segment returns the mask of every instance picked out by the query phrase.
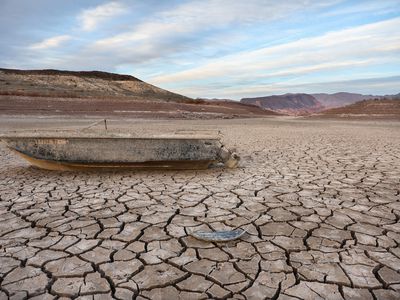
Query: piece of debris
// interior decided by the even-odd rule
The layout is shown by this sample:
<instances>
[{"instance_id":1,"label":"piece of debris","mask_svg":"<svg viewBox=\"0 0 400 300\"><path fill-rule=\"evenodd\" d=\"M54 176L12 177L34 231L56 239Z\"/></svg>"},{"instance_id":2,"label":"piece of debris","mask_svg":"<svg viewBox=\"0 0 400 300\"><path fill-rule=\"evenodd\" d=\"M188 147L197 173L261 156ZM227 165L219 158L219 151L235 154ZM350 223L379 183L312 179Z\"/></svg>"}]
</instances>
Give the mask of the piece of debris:
<instances>
[{"instance_id":1,"label":"piece of debris","mask_svg":"<svg viewBox=\"0 0 400 300\"><path fill-rule=\"evenodd\" d=\"M242 229L239 228L239 229L223 231L206 232L202 231L194 232L190 233L190 235L197 239L205 241L218 242L225 242L234 240L238 239L243 236L246 231Z\"/></svg>"}]
</instances>

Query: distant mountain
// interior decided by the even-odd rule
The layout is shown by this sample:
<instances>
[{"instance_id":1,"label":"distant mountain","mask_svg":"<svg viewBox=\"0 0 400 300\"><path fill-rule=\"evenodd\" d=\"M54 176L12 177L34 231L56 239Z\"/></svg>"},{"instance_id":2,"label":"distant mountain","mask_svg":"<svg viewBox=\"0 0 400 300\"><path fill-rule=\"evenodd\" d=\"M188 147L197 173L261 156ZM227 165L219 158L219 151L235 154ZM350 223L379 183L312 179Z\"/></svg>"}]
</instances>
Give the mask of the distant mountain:
<instances>
[{"instance_id":1,"label":"distant mountain","mask_svg":"<svg viewBox=\"0 0 400 300\"><path fill-rule=\"evenodd\" d=\"M400 93L392 95L388 95L380 96L387 99L397 100L400 100Z\"/></svg>"},{"instance_id":2,"label":"distant mountain","mask_svg":"<svg viewBox=\"0 0 400 300\"><path fill-rule=\"evenodd\" d=\"M244 98L239 101L242 103L255 105L267 109L282 113L289 114L301 114L321 111L324 109L323 105L313 96L308 94L301 93L297 94L289 94L268 96L264 97Z\"/></svg>"},{"instance_id":3,"label":"distant mountain","mask_svg":"<svg viewBox=\"0 0 400 300\"><path fill-rule=\"evenodd\" d=\"M400 120L400 97L395 99L394 95L392 99L383 98L385 99L373 99L360 101L349 105L337 108L333 108L326 110L314 115L314 117L331 118L364 118L395 119Z\"/></svg>"},{"instance_id":4,"label":"distant mountain","mask_svg":"<svg viewBox=\"0 0 400 300\"><path fill-rule=\"evenodd\" d=\"M354 93L340 92L338 93L331 94L323 93L310 94L314 97L324 106L327 108L330 108L339 107L351 104L359 101L377 98L379 98L382 96L366 95Z\"/></svg>"},{"instance_id":5,"label":"distant mountain","mask_svg":"<svg viewBox=\"0 0 400 300\"><path fill-rule=\"evenodd\" d=\"M302 93L267 96L263 97L245 98L241 99L240 102L254 105L281 113L294 115L312 113L322 111L325 109L341 107L355 103L363 100L378 99L392 99L399 98L400 94L394 95L377 96L375 95L366 95L354 93L341 92L337 93L331 94L324 93L308 94Z\"/></svg>"}]
</instances>

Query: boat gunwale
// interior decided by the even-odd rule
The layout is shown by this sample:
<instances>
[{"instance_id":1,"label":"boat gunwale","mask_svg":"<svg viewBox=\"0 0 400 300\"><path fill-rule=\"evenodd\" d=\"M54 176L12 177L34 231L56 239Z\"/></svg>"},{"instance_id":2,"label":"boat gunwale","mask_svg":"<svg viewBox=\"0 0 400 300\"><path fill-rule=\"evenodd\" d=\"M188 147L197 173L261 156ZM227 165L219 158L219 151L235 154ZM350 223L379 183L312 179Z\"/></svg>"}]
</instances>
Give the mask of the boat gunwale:
<instances>
[{"instance_id":1,"label":"boat gunwale","mask_svg":"<svg viewBox=\"0 0 400 300\"><path fill-rule=\"evenodd\" d=\"M131 140L214 140L218 141L222 138L214 136L171 136L173 135L167 136L146 136L148 137L142 136L97 136L93 135L73 136L51 135L47 136L40 135L34 136L36 135L28 136L8 135L4 135L0 134L0 140L6 140L29 139L81 139L85 140L96 139L113 139L124 140L122 139Z\"/></svg>"},{"instance_id":2,"label":"boat gunwale","mask_svg":"<svg viewBox=\"0 0 400 300\"><path fill-rule=\"evenodd\" d=\"M43 139L119 139L156 140L180 140L184 139L189 140L221 140L222 136L220 131L212 130L183 130L167 131L163 133L147 132L146 131L137 133L133 131L121 131L120 129L114 130L91 130L82 129L84 130L70 129L48 129L44 130L36 129L23 129L21 130L0 131L0 139L36 138Z\"/></svg>"}]
</instances>

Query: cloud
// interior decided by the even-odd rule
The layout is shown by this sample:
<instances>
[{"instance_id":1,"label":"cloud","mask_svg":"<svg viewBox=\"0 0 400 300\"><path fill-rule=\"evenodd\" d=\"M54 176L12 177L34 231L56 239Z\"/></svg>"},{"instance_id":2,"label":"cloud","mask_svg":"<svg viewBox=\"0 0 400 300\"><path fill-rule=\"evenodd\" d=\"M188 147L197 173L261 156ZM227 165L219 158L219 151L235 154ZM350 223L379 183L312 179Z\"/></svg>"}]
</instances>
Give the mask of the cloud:
<instances>
[{"instance_id":1,"label":"cloud","mask_svg":"<svg viewBox=\"0 0 400 300\"><path fill-rule=\"evenodd\" d=\"M58 47L59 46L63 43L73 38L69 35L60 35L54 37L48 38L38 43L33 44L28 48L35 50L41 50Z\"/></svg>"},{"instance_id":2,"label":"cloud","mask_svg":"<svg viewBox=\"0 0 400 300\"><path fill-rule=\"evenodd\" d=\"M293 85L292 88L297 88L310 90L317 91L329 91L333 92L344 91L348 91L357 92L365 94L377 94L382 95L386 93L392 94L396 94L400 92L400 76L390 76L388 77L377 77L343 81L311 82L298 85Z\"/></svg>"},{"instance_id":3,"label":"cloud","mask_svg":"<svg viewBox=\"0 0 400 300\"><path fill-rule=\"evenodd\" d=\"M244 51L240 53L209 61L208 63L194 68L171 74L157 76L149 79L153 84L164 85L172 84L179 85L185 89L189 89L197 81L229 82L233 85L248 85L248 79L262 79L287 76L295 78L305 74L316 74L323 71L330 71L342 68L349 70L362 66L367 66L385 63L399 62L398 54L400 50L400 18L393 19L327 33L319 36L300 39L296 41L249 51Z\"/></svg>"},{"instance_id":4,"label":"cloud","mask_svg":"<svg viewBox=\"0 0 400 300\"><path fill-rule=\"evenodd\" d=\"M297 11L307 9L314 9L331 5L338 0L322 1L311 0L307 1L299 1L295 0L281 1L249 0L245 1L215 0L203 0L201 1L190 1L160 12L146 19L146 21L134 26L131 30L99 40L89 47L89 51L98 52L111 52L117 48L126 50L126 56L122 50L117 53L117 57L123 57L129 61L134 57L136 62L159 57L198 47L214 35L218 34L218 30L224 30L234 26L246 27L256 23L267 23L287 16Z\"/></svg>"},{"instance_id":5,"label":"cloud","mask_svg":"<svg viewBox=\"0 0 400 300\"><path fill-rule=\"evenodd\" d=\"M397 0L381 0L379 1L364 1L356 3L350 6L347 6L333 10L327 12L322 14L323 17L337 16L344 15L350 15L368 13L377 15L381 14L392 13L398 11L399 1Z\"/></svg>"},{"instance_id":6,"label":"cloud","mask_svg":"<svg viewBox=\"0 0 400 300\"><path fill-rule=\"evenodd\" d=\"M121 14L125 12L125 6L118 2L111 2L101 5L94 8L86 9L82 12L80 14L78 17L82 25L82 29L86 31L91 31L97 28L100 23L106 20Z\"/></svg>"}]
</instances>

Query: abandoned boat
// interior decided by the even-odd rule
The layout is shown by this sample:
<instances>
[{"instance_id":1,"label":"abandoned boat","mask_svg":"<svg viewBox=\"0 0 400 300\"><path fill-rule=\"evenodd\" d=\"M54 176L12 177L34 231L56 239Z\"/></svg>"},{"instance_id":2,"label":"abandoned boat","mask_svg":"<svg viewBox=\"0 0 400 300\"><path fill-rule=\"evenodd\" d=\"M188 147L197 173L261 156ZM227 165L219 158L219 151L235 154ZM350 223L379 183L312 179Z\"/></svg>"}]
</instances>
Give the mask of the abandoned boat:
<instances>
[{"instance_id":1,"label":"abandoned boat","mask_svg":"<svg viewBox=\"0 0 400 300\"><path fill-rule=\"evenodd\" d=\"M39 132L33 131L29 132L25 131L0 135L0 139L11 149L35 166L43 169L54 170L69 170L93 168L140 168L173 169L207 169L210 165L221 163L230 168L236 167L239 160L238 156L225 148L222 144L219 136L207 134L180 134L176 133L172 134L145 136L123 133L99 132L86 133L69 131Z\"/></svg>"}]
</instances>

